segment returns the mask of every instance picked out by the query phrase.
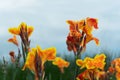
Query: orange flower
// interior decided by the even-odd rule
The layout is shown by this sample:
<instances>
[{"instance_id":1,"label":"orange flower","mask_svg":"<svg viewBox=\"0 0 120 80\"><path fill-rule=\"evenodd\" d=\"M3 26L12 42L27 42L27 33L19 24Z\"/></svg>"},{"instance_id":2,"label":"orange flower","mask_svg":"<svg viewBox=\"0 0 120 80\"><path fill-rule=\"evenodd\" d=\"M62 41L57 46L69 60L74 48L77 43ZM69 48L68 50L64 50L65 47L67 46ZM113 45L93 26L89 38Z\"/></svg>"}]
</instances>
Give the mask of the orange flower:
<instances>
[{"instance_id":1,"label":"orange flower","mask_svg":"<svg viewBox=\"0 0 120 80\"><path fill-rule=\"evenodd\" d=\"M13 38L8 39L8 42L10 42L16 45L17 47L18 45L18 41L15 35L14 34Z\"/></svg>"},{"instance_id":2,"label":"orange flower","mask_svg":"<svg viewBox=\"0 0 120 80\"><path fill-rule=\"evenodd\" d=\"M69 29L70 31L67 37L66 44L67 42L67 47L69 51L73 51L75 54L76 56L76 52L80 51L79 50L79 47L82 47L81 53L84 49L85 51L86 45L87 43L93 40L94 40L97 45L99 45L99 39L98 39L94 37L93 38L92 32L94 28L97 29L98 29L98 23L97 19L93 18L88 18L90 17L87 18L83 20L77 21L67 20L67 22L69 25Z\"/></svg>"},{"instance_id":3,"label":"orange flower","mask_svg":"<svg viewBox=\"0 0 120 80\"><path fill-rule=\"evenodd\" d=\"M113 66L114 66L116 71L119 72L120 72L120 58L117 58L115 59L111 62L112 67Z\"/></svg>"},{"instance_id":4,"label":"orange flower","mask_svg":"<svg viewBox=\"0 0 120 80\"><path fill-rule=\"evenodd\" d=\"M66 69L69 65L69 62L66 61L59 57L56 57L54 61L53 60L53 64L58 66L63 74L64 71L63 68L66 67Z\"/></svg>"},{"instance_id":5,"label":"orange flower","mask_svg":"<svg viewBox=\"0 0 120 80\"><path fill-rule=\"evenodd\" d=\"M97 69L95 68L100 69L102 69L103 71L105 64L105 60L106 56L103 54L99 54L101 55L96 55L93 59L89 57L86 57L84 60L84 61L80 59L78 59L76 60L76 64L79 66L81 66L81 69L86 67L88 69Z\"/></svg>"},{"instance_id":6,"label":"orange flower","mask_svg":"<svg viewBox=\"0 0 120 80\"><path fill-rule=\"evenodd\" d=\"M32 33L34 29L32 26L27 26L27 24L23 22L17 27L9 28L8 31L12 34L16 35L20 35L21 34L21 30L26 31L27 31L28 36L30 36Z\"/></svg>"}]
</instances>

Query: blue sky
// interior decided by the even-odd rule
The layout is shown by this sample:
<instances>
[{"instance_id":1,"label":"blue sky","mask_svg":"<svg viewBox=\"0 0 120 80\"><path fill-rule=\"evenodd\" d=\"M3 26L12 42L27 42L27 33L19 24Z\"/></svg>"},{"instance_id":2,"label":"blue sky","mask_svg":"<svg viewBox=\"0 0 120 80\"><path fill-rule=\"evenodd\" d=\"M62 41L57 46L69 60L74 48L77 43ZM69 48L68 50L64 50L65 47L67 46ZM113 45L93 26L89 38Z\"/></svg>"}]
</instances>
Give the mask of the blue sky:
<instances>
[{"instance_id":1,"label":"blue sky","mask_svg":"<svg viewBox=\"0 0 120 80\"><path fill-rule=\"evenodd\" d=\"M93 17L98 19L99 29L93 32L94 36L98 37L100 40L100 46L98 47L97 48L93 41L88 44L86 52L91 53L89 54L96 53L100 53L102 49L105 49L110 50L114 52L118 52L120 51L119 46L120 48L120 39L119 35L120 31L120 8L119 10L120 5L120 1L118 0L116 0L116 2L112 0L58 0L60 1L56 0L0 0L0 57L4 56L8 56L9 51L14 50L16 50L16 47L13 45L7 42L7 39L13 36L7 32L8 28L11 27L18 26L21 22L25 22L29 25L33 25L35 29L35 30L32 36L30 37L32 42L31 43L31 47L36 47L34 46L39 45L43 48L54 46L57 48L57 52L62 53L68 53L66 47L66 37L68 33L69 28L65 21L70 19L73 20L78 20L83 19L87 17Z\"/></svg>"}]
</instances>

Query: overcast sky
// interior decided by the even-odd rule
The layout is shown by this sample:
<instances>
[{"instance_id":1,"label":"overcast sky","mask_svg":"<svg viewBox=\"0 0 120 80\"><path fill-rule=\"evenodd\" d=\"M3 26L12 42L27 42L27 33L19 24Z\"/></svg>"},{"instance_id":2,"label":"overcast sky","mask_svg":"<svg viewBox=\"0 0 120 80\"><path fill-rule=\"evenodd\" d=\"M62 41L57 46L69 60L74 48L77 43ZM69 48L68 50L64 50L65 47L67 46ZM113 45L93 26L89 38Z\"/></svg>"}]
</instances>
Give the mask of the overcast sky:
<instances>
[{"instance_id":1,"label":"overcast sky","mask_svg":"<svg viewBox=\"0 0 120 80\"><path fill-rule=\"evenodd\" d=\"M57 52L62 53L68 53L66 47L66 37L69 31L69 28L67 24L66 25L66 20L70 20L68 19L74 20L78 20L83 19L87 17L93 17L98 19L99 29L93 32L94 36L99 38L100 40L100 46L98 47L93 43L95 42L90 42L87 47L87 51L85 52L89 52L91 54L93 53L91 52L98 53L102 50L100 49L107 49L113 51L120 51L120 35L119 37L120 29L120 1L118 0L0 0L0 57L8 55L9 51L12 50L16 50L16 48L14 45L7 42L8 38L12 37L13 36L9 33L8 32L8 28L11 27L18 26L21 22L25 22L29 25L30 25L34 26L35 30L33 34L30 38L31 38L31 47L35 47L36 45L40 45L43 49L46 48L53 46L55 46L57 48Z\"/></svg>"}]
</instances>

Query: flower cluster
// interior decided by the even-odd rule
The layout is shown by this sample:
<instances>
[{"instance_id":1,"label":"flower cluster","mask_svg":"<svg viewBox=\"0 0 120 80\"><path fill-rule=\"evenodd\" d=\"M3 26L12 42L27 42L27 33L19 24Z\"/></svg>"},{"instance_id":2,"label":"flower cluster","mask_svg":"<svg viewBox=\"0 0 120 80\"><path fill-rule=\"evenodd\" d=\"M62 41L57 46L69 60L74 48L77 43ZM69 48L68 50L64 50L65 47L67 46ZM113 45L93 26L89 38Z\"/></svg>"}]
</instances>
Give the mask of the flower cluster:
<instances>
[{"instance_id":1,"label":"flower cluster","mask_svg":"<svg viewBox=\"0 0 120 80\"><path fill-rule=\"evenodd\" d=\"M105 73L103 72L105 64L105 58L106 58L105 54L99 54L101 55L97 54L94 58L87 57L83 60L79 59L76 61L76 64L81 67L80 69L86 68L86 70L82 73L79 74L77 78L79 80L80 80L83 79L81 80L88 79L92 80L95 79L99 79L101 74Z\"/></svg>"},{"instance_id":2,"label":"flower cluster","mask_svg":"<svg viewBox=\"0 0 120 80\"><path fill-rule=\"evenodd\" d=\"M117 80L120 80L120 58L118 58L114 59L111 63L111 66L109 67L108 72L112 75L116 74L115 75Z\"/></svg>"},{"instance_id":3,"label":"flower cluster","mask_svg":"<svg viewBox=\"0 0 120 80\"><path fill-rule=\"evenodd\" d=\"M64 67L68 67L69 66L69 62L66 61L59 57L56 57L56 49L55 47L51 47L43 50L40 46L38 46L35 48L30 48L30 42L29 38L31 35L34 29L32 26L28 26L26 23L22 22L18 27L9 28L8 30L12 35L13 33L13 37L9 39L8 38L8 42L12 43L17 46L18 50L18 55L16 58L14 51L11 51L9 54L11 58L11 61L14 63L19 63L21 55L20 53L21 53L20 49L18 48L20 47L16 35L20 36L22 47L22 53L24 54L22 54L24 61L24 65L22 69L23 71L27 68L35 74L35 80L43 79L41 80L43 80L45 75L44 65L46 61L53 61L53 65L59 66L57 67L60 68L60 69L63 74L64 70Z\"/></svg>"},{"instance_id":4,"label":"flower cluster","mask_svg":"<svg viewBox=\"0 0 120 80\"><path fill-rule=\"evenodd\" d=\"M76 54L74 55L78 54L75 52L79 52L79 50L85 49L87 43L91 41L92 40L94 40L97 45L99 44L99 40L97 38L93 37L92 33L93 29L98 29L97 19L93 18L88 18L90 17L86 18L85 20L76 21L68 20L67 22L69 25L69 29L70 31L67 37L66 44L67 42L67 47L69 51L72 51Z\"/></svg>"}]
</instances>

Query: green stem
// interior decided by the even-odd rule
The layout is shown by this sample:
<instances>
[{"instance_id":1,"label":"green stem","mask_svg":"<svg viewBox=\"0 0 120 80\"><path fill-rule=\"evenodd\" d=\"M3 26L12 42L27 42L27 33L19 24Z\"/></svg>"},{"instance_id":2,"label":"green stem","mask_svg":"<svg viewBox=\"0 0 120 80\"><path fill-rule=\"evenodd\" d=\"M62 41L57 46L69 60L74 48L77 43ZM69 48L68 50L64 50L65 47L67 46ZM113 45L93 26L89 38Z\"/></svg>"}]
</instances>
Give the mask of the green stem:
<instances>
[{"instance_id":1,"label":"green stem","mask_svg":"<svg viewBox=\"0 0 120 80\"><path fill-rule=\"evenodd\" d=\"M78 66L76 65L76 61L78 58L77 54L75 57L75 69L74 80L76 80L76 79L78 72Z\"/></svg>"},{"instance_id":2,"label":"green stem","mask_svg":"<svg viewBox=\"0 0 120 80\"><path fill-rule=\"evenodd\" d=\"M51 74L49 72L49 80L51 80Z\"/></svg>"},{"instance_id":3,"label":"green stem","mask_svg":"<svg viewBox=\"0 0 120 80\"><path fill-rule=\"evenodd\" d=\"M22 47L22 51L24 63L25 63L26 59L24 47L23 43L21 43Z\"/></svg>"},{"instance_id":4,"label":"green stem","mask_svg":"<svg viewBox=\"0 0 120 80\"><path fill-rule=\"evenodd\" d=\"M60 75L60 80L62 80L62 72Z\"/></svg>"},{"instance_id":5,"label":"green stem","mask_svg":"<svg viewBox=\"0 0 120 80\"><path fill-rule=\"evenodd\" d=\"M74 80L76 80L76 78L78 74L79 67L76 65L76 61L77 59L81 59L81 54L82 48L81 48L77 51L77 55L75 55L75 71Z\"/></svg>"}]
</instances>

